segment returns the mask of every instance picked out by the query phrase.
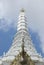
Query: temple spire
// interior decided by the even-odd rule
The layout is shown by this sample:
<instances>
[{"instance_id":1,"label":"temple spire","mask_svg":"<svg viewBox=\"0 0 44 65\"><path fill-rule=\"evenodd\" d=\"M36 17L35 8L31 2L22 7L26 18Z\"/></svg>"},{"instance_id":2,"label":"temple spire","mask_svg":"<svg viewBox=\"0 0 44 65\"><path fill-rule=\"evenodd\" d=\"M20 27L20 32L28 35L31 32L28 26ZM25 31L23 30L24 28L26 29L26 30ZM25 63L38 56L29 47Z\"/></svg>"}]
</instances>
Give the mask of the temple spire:
<instances>
[{"instance_id":1,"label":"temple spire","mask_svg":"<svg viewBox=\"0 0 44 65\"><path fill-rule=\"evenodd\" d=\"M19 19L18 20L17 31L27 31L28 30L27 26L27 22L25 14L25 10L22 8L20 11Z\"/></svg>"}]
</instances>

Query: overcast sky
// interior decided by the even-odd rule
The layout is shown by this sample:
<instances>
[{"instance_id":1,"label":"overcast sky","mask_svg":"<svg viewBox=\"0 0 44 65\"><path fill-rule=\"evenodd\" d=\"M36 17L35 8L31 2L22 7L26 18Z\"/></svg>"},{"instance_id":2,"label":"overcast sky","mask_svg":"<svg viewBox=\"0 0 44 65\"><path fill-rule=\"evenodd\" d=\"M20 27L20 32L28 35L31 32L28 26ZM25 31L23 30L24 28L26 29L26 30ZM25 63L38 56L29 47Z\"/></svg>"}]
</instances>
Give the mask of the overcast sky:
<instances>
[{"instance_id":1,"label":"overcast sky","mask_svg":"<svg viewBox=\"0 0 44 65\"><path fill-rule=\"evenodd\" d=\"M19 12L21 8L24 8L26 12L27 22L28 22L28 28L31 28L33 31L38 32L39 36L40 36L41 44L40 44L40 47L41 47L42 51L44 53L44 0L0 0L0 20L2 20L2 21L0 21L0 30L3 30L4 32L8 32L10 30L11 27L13 28L16 29L17 23L18 21ZM2 20L2 19L4 19ZM3 21L3 20L5 20Z\"/></svg>"}]
</instances>

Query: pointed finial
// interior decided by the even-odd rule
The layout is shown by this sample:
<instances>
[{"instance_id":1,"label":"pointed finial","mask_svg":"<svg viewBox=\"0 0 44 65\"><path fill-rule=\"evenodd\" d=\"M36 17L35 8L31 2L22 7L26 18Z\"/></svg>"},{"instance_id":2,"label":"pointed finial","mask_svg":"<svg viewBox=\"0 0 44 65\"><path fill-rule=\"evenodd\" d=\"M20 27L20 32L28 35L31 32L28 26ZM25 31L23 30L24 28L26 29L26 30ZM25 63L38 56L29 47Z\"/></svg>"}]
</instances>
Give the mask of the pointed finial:
<instances>
[{"instance_id":1,"label":"pointed finial","mask_svg":"<svg viewBox=\"0 0 44 65\"><path fill-rule=\"evenodd\" d=\"M20 11L18 22L17 31L23 31L27 32L28 30L27 26L27 22L25 14L25 11L23 7Z\"/></svg>"},{"instance_id":2,"label":"pointed finial","mask_svg":"<svg viewBox=\"0 0 44 65\"><path fill-rule=\"evenodd\" d=\"M24 8L23 8L19 11L24 12L25 12Z\"/></svg>"}]
</instances>

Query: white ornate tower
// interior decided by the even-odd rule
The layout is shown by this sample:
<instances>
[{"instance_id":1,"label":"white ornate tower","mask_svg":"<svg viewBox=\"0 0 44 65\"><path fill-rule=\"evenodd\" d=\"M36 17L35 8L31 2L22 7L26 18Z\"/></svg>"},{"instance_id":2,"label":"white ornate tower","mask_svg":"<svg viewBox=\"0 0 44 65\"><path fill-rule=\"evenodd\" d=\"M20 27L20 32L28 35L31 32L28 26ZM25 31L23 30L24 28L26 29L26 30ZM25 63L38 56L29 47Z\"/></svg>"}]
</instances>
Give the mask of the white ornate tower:
<instances>
[{"instance_id":1,"label":"white ornate tower","mask_svg":"<svg viewBox=\"0 0 44 65\"><path fill-rule=\"evenodd\" d=\"M17 32L15 36L12 44L11 47L7 53L5 54L4 55L0 60L0 65L44 65L44 60L41 55L38 54L33 44L29 33L28 32L27 23L27 19L26 18L24 9L23 8L20 12L19 19L18 19Z\"/></svg>"}]
</instances>

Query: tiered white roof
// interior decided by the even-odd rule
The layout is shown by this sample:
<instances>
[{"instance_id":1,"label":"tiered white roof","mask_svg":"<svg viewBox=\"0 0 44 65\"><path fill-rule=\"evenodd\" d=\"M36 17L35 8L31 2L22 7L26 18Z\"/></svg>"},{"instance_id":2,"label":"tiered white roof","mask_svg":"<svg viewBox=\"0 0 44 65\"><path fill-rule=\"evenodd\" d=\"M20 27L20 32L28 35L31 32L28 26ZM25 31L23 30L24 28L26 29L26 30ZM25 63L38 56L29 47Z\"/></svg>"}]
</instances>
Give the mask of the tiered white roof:
<instances>
[{"instance_id":1,"label":"tiered white roof","mask_svg":"<svg viewBox=\"0 0 44 65\"><path fill-rule=\"evenodd\" d=\"M23 29L28 30L27 25L25 13L26 12L22 9L19 16L17 28L17 31L21 30L25 30Z\"/></svg>"}]
</instances>

